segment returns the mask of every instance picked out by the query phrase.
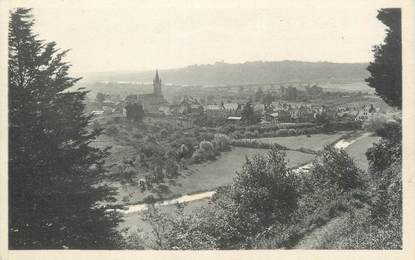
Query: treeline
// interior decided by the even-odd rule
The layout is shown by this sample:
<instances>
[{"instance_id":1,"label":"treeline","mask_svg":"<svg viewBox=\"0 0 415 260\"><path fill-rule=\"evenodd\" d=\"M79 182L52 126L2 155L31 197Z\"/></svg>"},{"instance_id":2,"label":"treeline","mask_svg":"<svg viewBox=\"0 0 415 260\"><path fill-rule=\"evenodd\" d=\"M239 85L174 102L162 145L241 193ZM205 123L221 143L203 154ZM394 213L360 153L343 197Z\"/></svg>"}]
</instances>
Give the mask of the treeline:
<instances>
[{"instance_id":1,"label":"treeline","mask_svg":"<svg viewBox=\"0 0 415 260\"><path fill-rule=\"evenodd\" d=\"M192 65L184 68L164 70L159 70L164 82L168 82L174 84L187 84L194 85L215 84L219 85L228 84L265 84L277 82L298 81L310 82L327 81L361 81L368 76L366 69L368 63L342 63L320 62L284 61L271 61L267 62L259 61L234 64L218 62L214 64ZM105 73L98 73L89 77L88 80L130 81L147 82L151 81L155 71L145 71L147 72Z\"/></svg>"}]
</instances>

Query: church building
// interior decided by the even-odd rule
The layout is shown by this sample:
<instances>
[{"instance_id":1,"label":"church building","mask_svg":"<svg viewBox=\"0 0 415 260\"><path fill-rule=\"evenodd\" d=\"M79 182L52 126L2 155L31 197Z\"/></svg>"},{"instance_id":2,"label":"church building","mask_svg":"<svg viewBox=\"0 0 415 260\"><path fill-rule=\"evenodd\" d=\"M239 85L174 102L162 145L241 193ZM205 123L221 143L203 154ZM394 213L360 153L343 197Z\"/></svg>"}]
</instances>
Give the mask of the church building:
<instances>
[{"instance_id":1,"label":"church building","mask_svg":"<svg viewBox=\"0 0 415 260\"><path fill-rule=\"evenodd\" d=\"M139 95L138 100L142 105L145 111L150 112L157 112L160 106L167 103L167 102L164 98L162 92L162 82L160 76L159 78L158 70L156 70L156 74L154 79L153 80L153 93L149 94L143 94Z\"/></svg>"}]
</instances>

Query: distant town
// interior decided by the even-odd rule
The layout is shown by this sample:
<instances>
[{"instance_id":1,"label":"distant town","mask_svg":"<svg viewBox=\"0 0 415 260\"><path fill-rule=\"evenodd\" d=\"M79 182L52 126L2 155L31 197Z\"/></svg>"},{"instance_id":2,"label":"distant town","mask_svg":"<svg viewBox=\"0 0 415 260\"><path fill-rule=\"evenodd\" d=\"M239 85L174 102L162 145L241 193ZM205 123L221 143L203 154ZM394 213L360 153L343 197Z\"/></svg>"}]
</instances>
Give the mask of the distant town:
<instances>
[{"instance_id":1,"label":"distant town","mask_svg":"<svg viewBox=\"0 0 415 260\"><path fill-rule=\"evenodd\" d=\"M235 123L244 120L242 112L246 106L251 106L257 121L261 124L284 123L311 123L323 120L340 121L355 121L362 122L367 121L381 114L386 114L388 107L369 93L326 90L316 84L305 83L290 84L276 84L268 86L252 87L214 87L206 88L205 93L186 94L181 91L173 96L170 101L163 96L162 81L157 70L153 82L153 92L146 94L128 94L123 98L119 95L114 95L98 92L95 100L89 101L87 108L93 115L100 116L126 117L134 109L141 109L145 115L151 117L167 117L185 119L193 122L203 115L210 116ZM137 93L142 85L137 84Z\"/></svg>"}]
</instances>

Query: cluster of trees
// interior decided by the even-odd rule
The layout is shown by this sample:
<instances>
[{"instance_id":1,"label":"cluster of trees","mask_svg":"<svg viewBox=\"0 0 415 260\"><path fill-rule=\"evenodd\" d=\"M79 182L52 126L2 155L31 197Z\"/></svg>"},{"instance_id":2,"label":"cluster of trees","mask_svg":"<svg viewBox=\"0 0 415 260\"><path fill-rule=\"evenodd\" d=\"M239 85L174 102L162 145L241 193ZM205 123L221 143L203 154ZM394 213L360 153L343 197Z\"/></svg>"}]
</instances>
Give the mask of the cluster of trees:
<instances>
[{"instance_id":1,"label":"cluster of trees","mask_svg":"<svg viewBox=\"0 0 415 260\"><path fill-rule=\"evenodd\" d=\"M136 122L140 122L144 119L145 113L142 104L138 103L128 103L125 108L126 110L126 116L128 120Z\"/></svg>"},{"instance_id":2,"label":"cluster of trees","mask_svg":"<svg viewBox=\"0 0 415 260\"><path fill-rule=\"evenodd\" d=\"M220 152L227 151L231 150L231 143L230 139L227 135L223 134L215 134L213 140L211 141L207 141L205 140L201 141L198 147L192 154L190 159L190 163L199 163L210 160L215 160L216 158L220 153Z\"/></svg>"},{"instance_id":3,"label":"cluster of trees","mask_svg":"<svg viewBox=\"0 0 415 260\"><path fill-rule=\"evenodd\" d=\"M377 131L383 140L369 149L368 154L370 176L356 166L353 161L344 150L337 150L329 145L316 157L308 174L296 175L287 165L284 152L277 146L272 147L268 155L258 155L246 161L241 171L237 173L233 183L218 190L208 205L190 214L185 214L181 206L175 215L167 214L152 206L143 218L151 224L154 236L146 237L145 247L157 249L243 249L266 248L289 248L295 246L302 236L316 227L323 225L336 216L347 216L347 222L354 223L341 228L338 239L330 244L333 248L401 248L401 201L402 191L400 170L401 156L399 123L392 123ZM130 246L143 246L143 241L134 240L131 236L127 239Z\"/></svg>"},{"instance_id":4,"label":"cluster of trees","mask_svg":"<svg viewBox=\"0 0 415 260\"><path fill-rule=\"evenodd\" d=\"M96 101L100 103L102 103L105 99L106 97L103 93L99 92L96 94Z\"/></svg>"},{"instance_id":5,"label":"cluster of trees","mask_svg":"<svg viewBox=\"0 0 415 260\"><path fill-rule=\"evenodd\" d=\"M148 246L159 249L200 249L217 248L222 249L249 248L256 236L265 230L276 221L283 223L289 223L292 218L292 213L297 207L297 194L296 189L297 179L291 170L287 168L283 153L277 149L273 149L268 156L257 156L246 162L241 172L238 173L234 183L217 191L209 207L203 209L193 215L185 215L181 209L175 217L164 214L157 208L150 208L147 213L153 216L149 222L153 229L156 239L150 239ZM135 243L131 240L130 245Z\"/></svg>"},{"instance_id":6,"label":"cluster of trees","mask_svg":"<svg viewBox=\"0 0 415 260\"><path fill-rule=\"evenodd\" d=\"M127 184L135 186L139 185L141 191L152 190L154 186L163 183L165 179L173 179L178 177L180 170L186 169L188 164L194 164L216 159L220 152L231 150L231 141L227 135L223 134L207 135L208 134L200 135L198 132L198 138L187 138L180 135L168 135L169 131L164 128L160 130L158 135L150 134L153 128L145 130L149 133L144 137L140 134L136 134L125 140L135 148L136 154L133 156L117 165L112 165L111 176L111 180L118 181L122 184ZM122 135L123 131L113 125L107 129L107 134L116 134L115 137ZM143 131L145 126L138 127ZM108 130L115 131L110 133Z\"/></svg>"},{"instance_id":7,"label":"cluster of trees","mask_svg":"<svg viewBox=\"0 0 415 260\"><path fill-rule=\"evenodd\" d=\"M292 87L294 86L290 85L286 87L282 85L277 93L276 91L270 92L271 91L264 92L260 86L253 96L254 97L250 97L255 101L264 104L266 108L270 106L272 102L277 101L285 100L290 101L306 101L311 99L322 98L325 96L331 96L332 93L323 92L322 88L315 85L311 86L305 86L305 90L297 89L297 87Z\"/></svg>"},{"instance_id":8,"label":"cluster of trees","mask_svg":"<svg viewBox=\"0 0 415 260\"><path fill-rule=\"evenodd\" d=\"M354 165L353 161L343 150L339 151L327 146L315 159L309 174L300 179L287 168L283 155L275 146L267 157L259 156L247 161L231 186L220 189L207 207L192 216L181 214L172 218L165 215L162 222L152 222L153 228L168 223L173 224L157 231L158 242L155 248L170 249L202 249L213 248L224 249L247 248L285 248L293 246L304 233L329 221L332 217L348 212L346 225L339 228L336 239L325 242L325 247L337 248L397 249L402 247L402 123L398 120L377 126L377 133L382 139L366 152L369 163L368 175ZM375 48L375 61L370 64L368 68L371 74L367 81L387 103L398 108L402 107L401 84L400 9L381 9L377 17L389 27L385 43ZM153 208L152 214L159 216L160 212Z\"/></svg>"},{"instance_id":9,"label":"cluster of trees","mask_svg":"<svg viewBox=\"0 0 415 260\"><path fill-rule=\"evenodd\" d=\"M168 70L162 70L163 77L169 82L176 84L199 85L220 85L227 84L231 85L240 84L269 84L270 82L293 81L312 82L328 80L348 81L353 80L360 80L368 75L365 69L368 63L341 63L319 62L287 61L253 61L244 63L234 64L219 62L211 64L192 65L184 68ZM100 80L129 81L149 81L154 76L153 72L136 72L132 74L119 73L121 74L112 73L111 75L100 75Z\"/></svg>"},{"instance_id":10,"label":"cluster of trees","mask_svg":"<svg viewBox=\"0 0 415 260\"><path fill-rule=\"evenodd\" d=\"M158 249L233 249L272 248L289 247L294 239L312 224L323 224L318 217L324 215L325 211L337 211L339 206L335 203L341 198L362 189L365 185L362 179L362 173L344 151L337 151L332 148L327 147L314 162L315 166L307 178L301 178L288 168L284 153L275 145L267 155L258 155L246 160L241 172L238 172L232 185L219 189L209 205L191 214L186 215L181 211L176 215L170 216L161 212L156 208L150 208L147 214L156 215L150 223L153 228L153 232L157 233L157 242L149 238L150 244L145 245Z\"/></svg>"}]
</instances>

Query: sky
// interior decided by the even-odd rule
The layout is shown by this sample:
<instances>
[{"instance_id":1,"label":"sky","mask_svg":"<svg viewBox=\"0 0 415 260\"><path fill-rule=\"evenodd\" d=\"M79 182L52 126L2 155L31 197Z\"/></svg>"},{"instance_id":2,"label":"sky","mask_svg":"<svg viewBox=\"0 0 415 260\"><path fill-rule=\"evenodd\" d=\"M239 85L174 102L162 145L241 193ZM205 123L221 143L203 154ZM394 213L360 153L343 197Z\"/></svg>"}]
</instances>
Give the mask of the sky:
<instances>
[{"instance_id":1,"label":"sky","mask_svg":"<svg viewBox=\"0 0 415 260\"><path fill-rule=\"evenodd\" d=\"M80 73L85 72L147 70L177 68L195 64L210 64L219 61L230 63L242 63L248 61L266 61L289 60L343 62L368 62L372 60L372 47L383 41L385 33L383 24L376 19L377 7L355 8L298 7L292 8L275 6L271 8L210 7L162 6L153 7L149 5L82 6L66 8L56 5L44 7L40 6L34 7L33 12L36 21L34 29L42 39L57 42L59 48L71 50L66 59L73 64L72 71Z\"/></svg>"}]
</instances>

